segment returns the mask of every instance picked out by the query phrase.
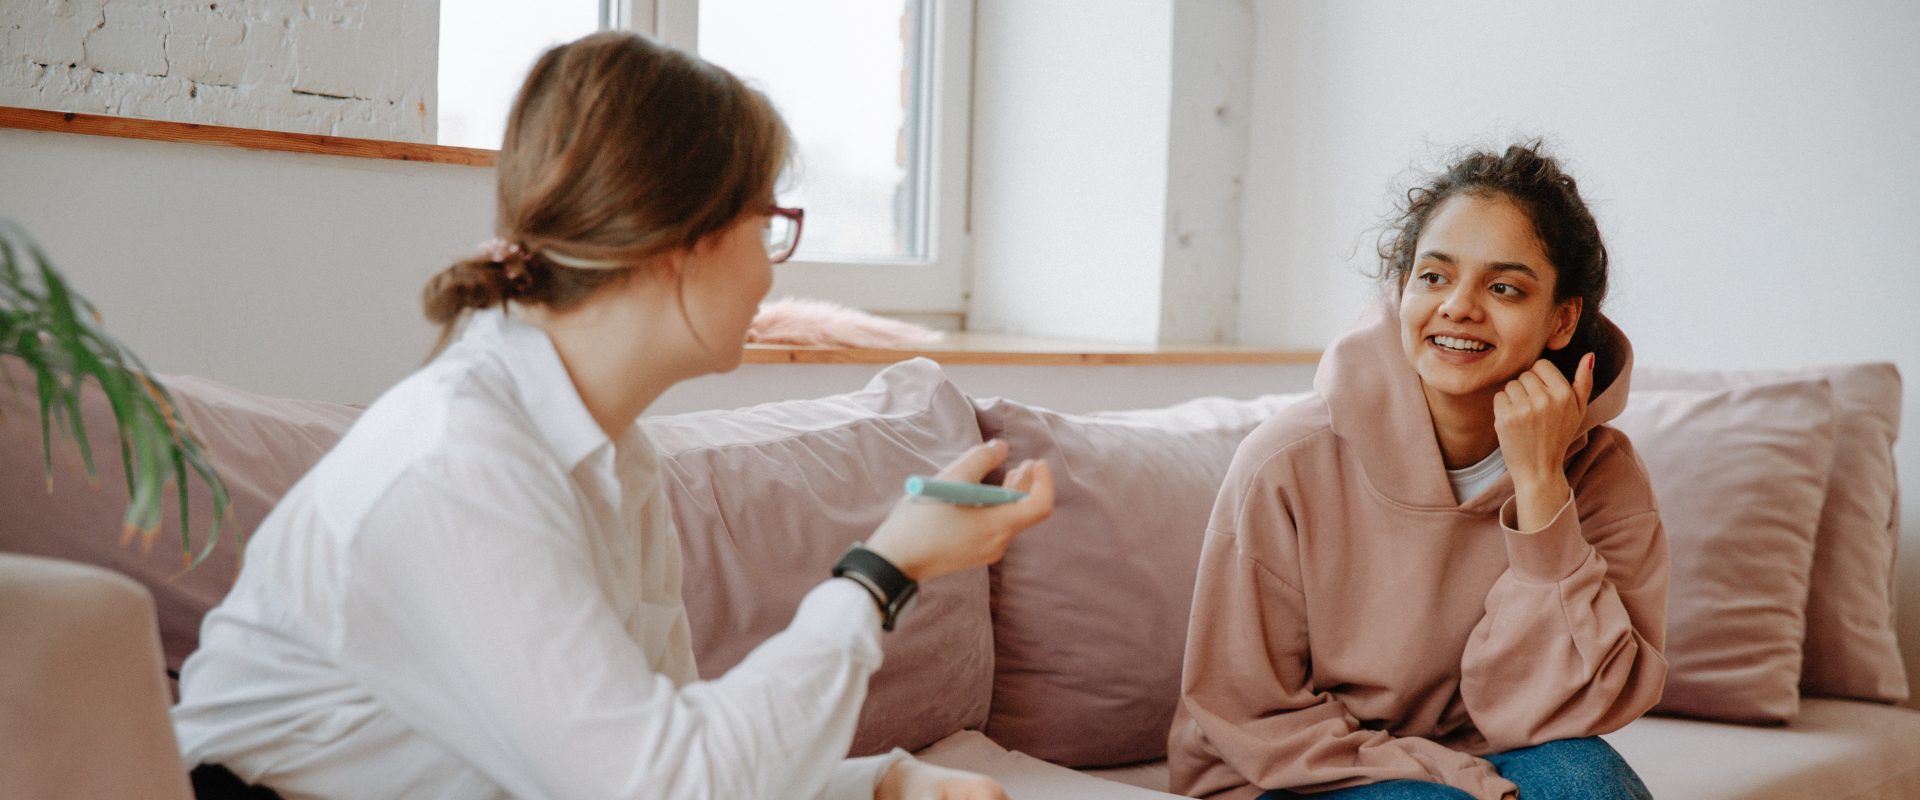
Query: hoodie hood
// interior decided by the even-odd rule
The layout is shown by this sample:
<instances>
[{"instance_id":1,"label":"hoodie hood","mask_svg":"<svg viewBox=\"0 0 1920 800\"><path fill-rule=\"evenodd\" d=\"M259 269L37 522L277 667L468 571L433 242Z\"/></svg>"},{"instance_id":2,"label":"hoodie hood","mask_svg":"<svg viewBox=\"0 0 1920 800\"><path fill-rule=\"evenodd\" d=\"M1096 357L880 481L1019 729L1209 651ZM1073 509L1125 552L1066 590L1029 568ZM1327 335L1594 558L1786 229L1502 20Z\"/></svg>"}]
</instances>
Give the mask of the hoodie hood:
<instances>
[{"instance_id":1,"label":"hoodie hood","mask_svg":"<svg viewBox=\"0 0 1920 800\"><path fill-rule=\"evenodd\" d=\"M1398 316L1390 297L1371 301L1358 324L1329 348L1315 373L1314 388L1326 400L1332 432L1359 455L1360 462L1374 488L1397 502L1412 506L1456 507L1419 376L1407 360L1400 341ZM1592 430L1617 416L1625 408L1632 360L1631 346L1623 332L1602 314L1596 313L1603 343L1596 353L1593 390L1579 436L1569 445L1568 458L1585 446Z\"/></svg>"}]
</instances>

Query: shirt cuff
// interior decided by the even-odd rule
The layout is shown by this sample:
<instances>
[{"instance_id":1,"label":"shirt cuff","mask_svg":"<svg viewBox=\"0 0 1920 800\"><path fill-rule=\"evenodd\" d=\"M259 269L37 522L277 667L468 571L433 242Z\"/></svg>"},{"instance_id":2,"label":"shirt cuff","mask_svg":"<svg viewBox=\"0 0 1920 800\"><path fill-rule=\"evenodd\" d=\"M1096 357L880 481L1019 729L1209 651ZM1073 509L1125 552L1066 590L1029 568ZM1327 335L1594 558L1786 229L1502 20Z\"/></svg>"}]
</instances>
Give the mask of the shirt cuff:
<instances>
[{"instance_id":1,"label":"shirt cuff","mask_svg":"<svg viewBox=\"0 0 1920 800\"><path fill-rule=\"evenodd\" d=\"M802 600L788 629L834 647L845 648L859 662L871 669L878 669L882 660L881 637L881 616L871 594L851 580L834 578L817 585Z\"/></svg>"},{"instance_id":2,"label":"shirt cuff","mask_svg":"<svg viewBox=\"0 0 1920 800\"><path fill-rule=\"evenodd\" d=\"M1510 497L1500 508L1500 523L1504 533L1510 567L1517 577L1534 583L1558 583L1574 573L1592 553L1592 547L1586 542L1581 533L1575 499L1572 494L1545 526L1536 531L1526 532L1517 530L1517 500Z\"/></svg>"}]
</instances>

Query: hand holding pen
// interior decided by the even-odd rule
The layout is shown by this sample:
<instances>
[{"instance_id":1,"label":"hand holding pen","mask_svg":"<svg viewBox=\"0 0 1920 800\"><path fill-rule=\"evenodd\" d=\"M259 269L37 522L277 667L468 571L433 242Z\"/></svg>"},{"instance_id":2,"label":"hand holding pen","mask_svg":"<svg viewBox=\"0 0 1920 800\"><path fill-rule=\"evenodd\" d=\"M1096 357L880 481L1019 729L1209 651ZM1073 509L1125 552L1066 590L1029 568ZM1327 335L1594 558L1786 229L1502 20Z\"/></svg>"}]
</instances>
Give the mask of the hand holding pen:
<instances>
[{"instance_id":1,"label":"hand holding pen","mask_svg":"<svg viewBox=\"0 0 1920 800\"><path fill-rule=\"evenodd\" d=\"M1007 444L996 440L972 448L933 477L915 476L918 494L901 500L864 545L888 560L913 580L920 581L998 561L1015 535L1050 516L1053 505L1053 483L1050 469L1044 461L1025 460L1009 471L1002 487L981 485L978 481L1007 459ZM926 502L927 497L943 502Z\"/></svg>"}]
</instances>

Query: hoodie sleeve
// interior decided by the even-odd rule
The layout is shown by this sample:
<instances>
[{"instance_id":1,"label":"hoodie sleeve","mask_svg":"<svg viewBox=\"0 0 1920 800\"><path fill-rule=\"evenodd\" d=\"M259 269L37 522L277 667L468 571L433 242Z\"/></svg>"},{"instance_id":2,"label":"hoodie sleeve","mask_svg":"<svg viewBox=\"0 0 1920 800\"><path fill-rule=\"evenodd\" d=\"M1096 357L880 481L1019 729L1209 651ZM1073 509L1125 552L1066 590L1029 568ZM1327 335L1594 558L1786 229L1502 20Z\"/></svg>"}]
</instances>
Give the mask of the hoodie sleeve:
<instances>
[{"instance_id":1,"label":"hoodie sleeve","mask_svg":"<svg viewBox=\"0 0 1920 800\"><path fill-rule=\"evenodd\" d=\"M1495 751L1614 731L1642 715L1660 699L1667 668L1663 652L1669 561L1664 533L1644 469L1622 438L1617 446L1605 448L1574 482L1573 495L1546 526L1530 533L1516 530L1516 510L1512 498L1499 510L1510 566L1487 594L1484 616L1472 632L1462 658L1461 694L1475 724Z\"/></svg>"},{"instance_id":2,"label":"hoodie sleeve","mask_svg":"<svg viewBox=\"0 0 1920 800\"><path fill-rule=\"evenodd\" d=\"M1236 485L1231 474L1204 542L1184 663L1181 709L1170 737L1172 791L1199 797L1249 796L1261 789L1285 788L1319 791L1397 779L1445 783L1482 800L1498 800L1517 790L1486 761L1422 738L1396 736L1363 727L1335 696L1315 689L1311 680L1305 597L1296 584L1249 555L1242 547L1243 537L1282 542L1277 549L1287 553L1295 540L1295 528L1280 496L1270 487Z\"/></svg>"}]
</instances>

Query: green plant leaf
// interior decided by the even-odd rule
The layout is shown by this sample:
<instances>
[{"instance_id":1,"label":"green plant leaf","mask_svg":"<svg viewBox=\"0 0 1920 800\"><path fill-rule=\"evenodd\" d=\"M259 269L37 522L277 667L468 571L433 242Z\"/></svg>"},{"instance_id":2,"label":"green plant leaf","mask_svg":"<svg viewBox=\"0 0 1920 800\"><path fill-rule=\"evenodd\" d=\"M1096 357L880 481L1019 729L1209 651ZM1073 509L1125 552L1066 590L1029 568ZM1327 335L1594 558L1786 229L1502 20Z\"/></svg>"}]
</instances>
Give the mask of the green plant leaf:
<instances>
[{"instance_id":1,"label":"green plant leaf","mask_svg":"<svg viewBox=\"0 0 1920 800\"><path fill-rule=\"evenodd\" d=\"M190 531L191 533L189 487L186 463L178 448L170 448L168 454L173 466L173 481L176 485L180 518L181 542L183 553L191 553Z\"/></svg>"},{"instance_id":2,"label":"green plant leaf","mask_svg":"<svg viewBox=\"0 0 1920 800\"><path fill-rule=\"evenodd\" d=\"M53 468L52 459L51 411L53 407L55 379L50 369L36 364L34 368L38 392L38 403L44 466L48 473L48 491L52 489L51 473Z\"/></svg>"},{"instance_id":3,"label":"green plant leaf","mask_svg":"<svg viewBox=\"0 0 1920 800\"><path fill-rule=\"evenodd\" d=\"M42 443L42 459L51 489L54 421L80 448L89 476L97 475L80 397L89 378L101 389L114 416L123 475L129 487L129 504L123 516L123 537L137 530L147 533L149 543L163 521L166 483L175 483L180 504L183 558L191 569L213 552L232 498L201 443L179 415L171 395L131 350L104 331L97 307L75 292L19 225L0 218L0 356L17 356L34 375ZM210 489L214 506L205 546L197 553L192 552L189 473L198 474Z\"/></svg>"}]
</instances>

